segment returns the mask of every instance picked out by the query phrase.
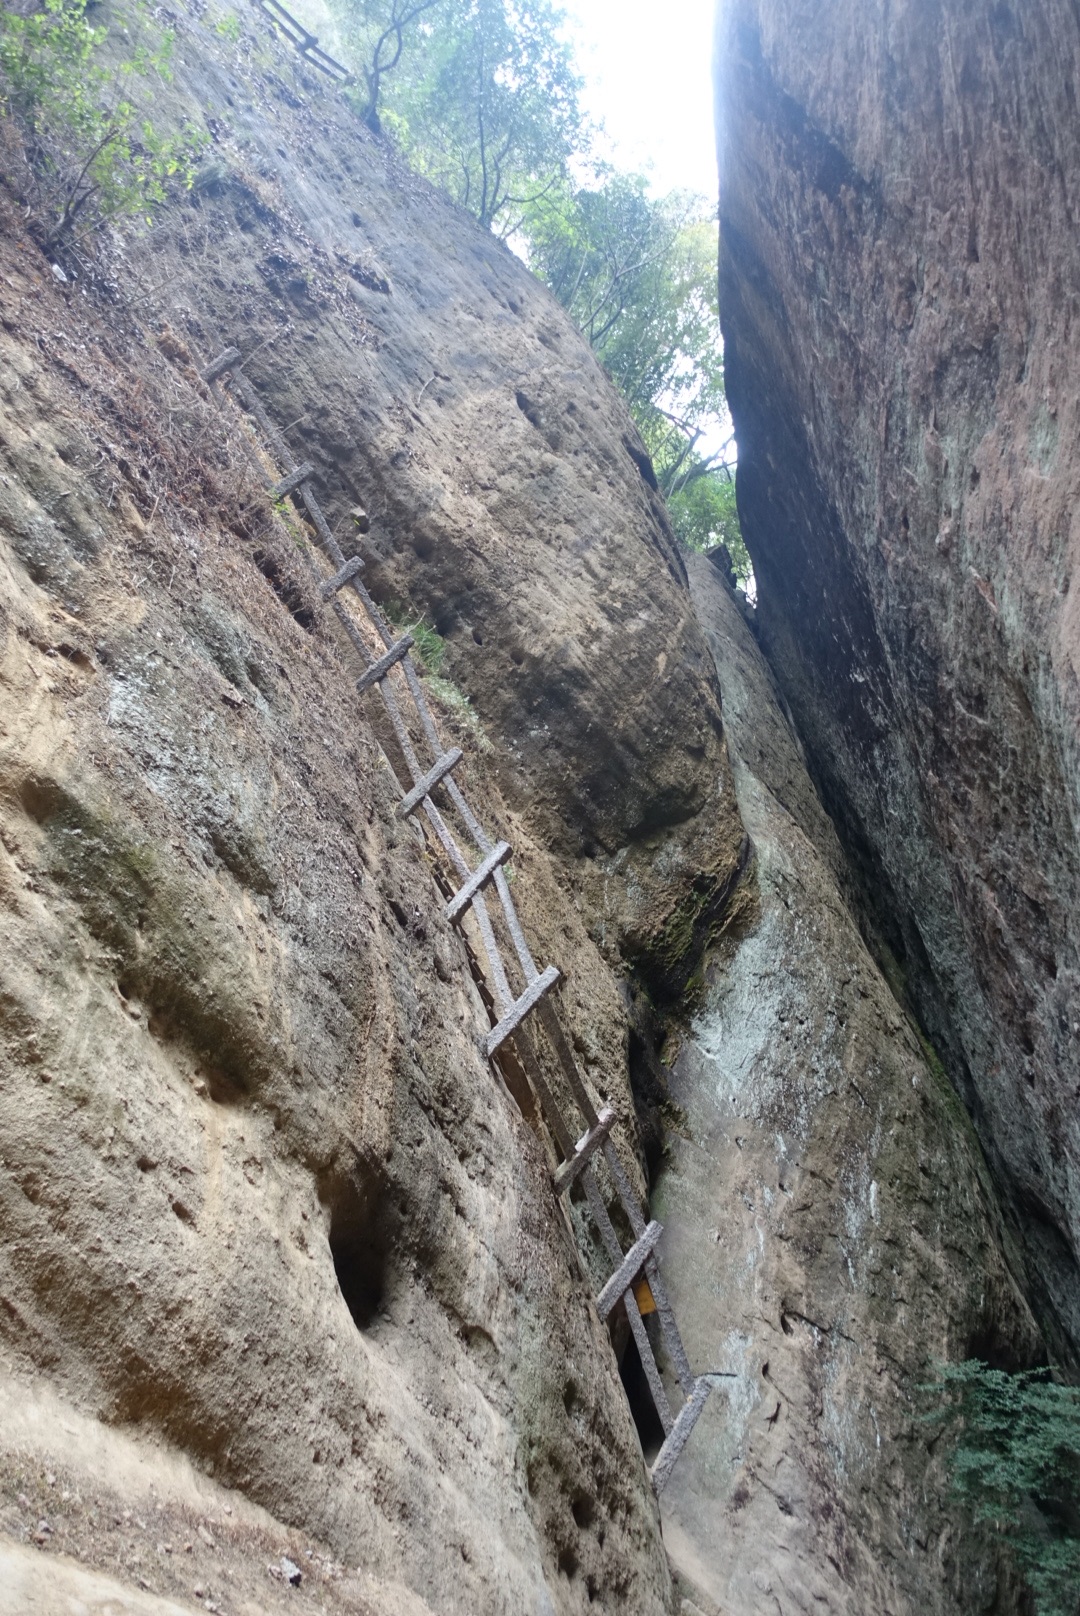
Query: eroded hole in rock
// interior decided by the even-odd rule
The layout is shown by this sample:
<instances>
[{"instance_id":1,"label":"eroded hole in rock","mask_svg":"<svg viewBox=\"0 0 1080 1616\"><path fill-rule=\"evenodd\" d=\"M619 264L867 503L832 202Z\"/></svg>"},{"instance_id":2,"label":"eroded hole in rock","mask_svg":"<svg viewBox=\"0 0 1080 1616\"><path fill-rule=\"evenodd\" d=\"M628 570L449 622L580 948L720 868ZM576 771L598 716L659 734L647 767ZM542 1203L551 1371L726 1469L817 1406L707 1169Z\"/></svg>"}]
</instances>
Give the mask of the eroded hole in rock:
<instances>
[{"instance_id":1,"label":"eroded hole in rock","mask_svg":"<svg viewBox=\"0 0 1080 1616\"><path fill-rule=\"evenodd\" d=\"M664 1433L662 1424L655 1408L635 1341L630 1335L620 1365L620 1375L647 1464L651 1463L663 1443Z\"/></svg>"},{"instance_id":2,"label":"eroded hole in rock","mask_svg":"<svg viewBox=\"0 0 1080 1616\"><path fill-rule=\"evenodd\" d=\"M538 429L542 429L543 422L539 407L524 393L518 389L515 394L515 398L518 408L530 423Z\"/></svg>"},{"instance_id":3,"label":"eroded hole in rock","mask_svg":"<svg viewBox=\"0 0 1080 1616\"><path fill-rule=\"evenodd\" d=\"M590 1494L580 1490L574 1497L571 1504L571 1508L574 1519L578 1527L583 1530L588 1529L595 1518L596 1510L596 1501Z\"/></svg>"},{"instance_id":4,"label":"eroded hole in rock","mask_svg":"<svg viewBox=\"0 0 1080 1616\"><path fill-rule=\"evenodd\" d=\"M329 1243L336 1276L343 1298L358 1329L366 1332L376 1321L385 1298L388 1282L390 1241L388 1237L386 1212L375 1184L361 1185L351 1178L337 1183L331 1202Z\"/></svg>"},{"instance_id":5,"label":"eroded hole in rock","mask_svg":"<svg viewBox=\"0 0 1080 1616\"><path fill-rule=\"evenodd\" d=\"M624 440L624 445L631 459L636 466L642 478L652 490L658 490L658 483L652 461L647 452L629 440Z\"/></svg>"},{"instance_id":6,"label":"eroded hole in rock","mask_svg":"<svg viewBox=\"0 0 1080 1616\"><path fill-rule=\"evenodd\" d=\"M253 559L258 569L268 581L278 598L298 623L309 632L314 626L314 615L304 598L296 582L284 575L275 558L264 550L258 549L253 552Z\"/></svg>"}]
</instances>

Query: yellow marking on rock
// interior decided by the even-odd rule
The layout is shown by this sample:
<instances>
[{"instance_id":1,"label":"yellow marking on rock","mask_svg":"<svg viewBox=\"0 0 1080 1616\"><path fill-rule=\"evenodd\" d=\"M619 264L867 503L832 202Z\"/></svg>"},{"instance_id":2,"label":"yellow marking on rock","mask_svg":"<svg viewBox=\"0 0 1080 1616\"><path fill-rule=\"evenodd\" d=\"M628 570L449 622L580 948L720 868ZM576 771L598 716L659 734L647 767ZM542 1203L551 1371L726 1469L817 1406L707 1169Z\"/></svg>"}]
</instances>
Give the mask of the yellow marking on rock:
<instances>
[{"instance_id":1,"label":"yellow marking on rock","mask_svg":"<svg viewBox=\"0 0 1080 1616\"><path fill-rule=\"evenodd\" d=\"M656 1311L656 1303L647 1279L642 1278L635 1283L633 1289L639 1312L643 1316Z\"/></svg>"}]
</instances>

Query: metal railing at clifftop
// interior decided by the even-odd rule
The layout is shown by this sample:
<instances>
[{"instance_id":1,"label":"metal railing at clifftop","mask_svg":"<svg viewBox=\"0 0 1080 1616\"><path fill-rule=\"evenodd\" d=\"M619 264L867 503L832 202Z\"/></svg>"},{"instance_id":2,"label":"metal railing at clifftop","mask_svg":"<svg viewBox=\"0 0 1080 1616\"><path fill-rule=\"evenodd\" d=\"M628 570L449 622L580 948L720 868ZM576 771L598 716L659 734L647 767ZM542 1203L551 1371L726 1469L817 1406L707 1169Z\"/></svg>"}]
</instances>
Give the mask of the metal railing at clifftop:
<instances>
[{"instance_id":1,"label":"metal railing at clifftop","mask_svg":"<svg viewBox=\"0 0 1080 1616\"><path fill-rule=\"evenodd\" d=\"M305 59L322 72L340 84L347 85L355 81L349 70L331 56L321 47L317 38L277 0L253 0L256 5L294 46Z\"/></svg>"}]
</instances>

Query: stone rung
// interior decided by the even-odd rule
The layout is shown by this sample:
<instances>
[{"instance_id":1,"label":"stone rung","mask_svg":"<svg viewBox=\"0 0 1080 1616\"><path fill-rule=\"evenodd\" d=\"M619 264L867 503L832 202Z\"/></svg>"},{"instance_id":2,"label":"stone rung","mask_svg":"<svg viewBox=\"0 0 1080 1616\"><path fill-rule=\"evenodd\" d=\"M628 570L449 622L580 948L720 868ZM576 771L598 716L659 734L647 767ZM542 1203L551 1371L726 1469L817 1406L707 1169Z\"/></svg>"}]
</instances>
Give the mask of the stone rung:
<instances>
[{"instance_id":1,"label":"stone rung","mask_svg":"<svg viewBox=\"0 0 1080 1616\"><path fill-rule=\"evenodd\" d=\"M557 967L551 965L527 987L511 1008L488 1034L484 1044L485 1052L490 1058L500 1046L514 1031L545 994L557 984L561 975Z\"/></svg>"},{"instance_id":2,"label":"stone rung","mask_svg":"<svg viewBox=\"0 0 1080 1616\"><path fill-rule=\"evenodd\" d=\"M618 1268L604 1286L595 1300L600 1319L605 1320L629 1288L657 1243L662 1232L662 1226L654 1220L649 1223L642 1234L626 1254Z\"/></svg>"},{"instance_id":3,"label":"stone rung","mask_svg":"<svg viewBox=\"0 0 1080 1616\"><path fill-rule=\"evenodd\" d=\"M402 638L393 644L357 681L357 690L363 692L386 677L391 668L405 656L414 643L413 636L406 633Z\"/></svg>"},{"instance_id":4,"label":"stone rung","mask_svg":"<svg viewBox=\"0 0 1080 1616\"><path fill-rule=\"evenodd\" d=\"M213 382L227 370L234 367L241 357L239 349L233 347L229 347L213 360L201 375L204 383L209 384Z\"/></svg>"},{"instance_id":5,"label":"stone rung","mask_svg":"<svg viewBox=\"0 0 1080 1616\"><path fill-rule=\"evenodd\" d=\"M666 1438L649 1473L655 1494L659 1496L670 1476L672 1469L682 1452L708 1397L711 1386L706 1376L698 1378Z\"/></svg>"},{"instance_id":6,"label":"stone rung","mask_svg":"<svg viewBox=\"0 0 1080 1616\"><path fill-rule=\"evenodd\" d=\"M447 920L453 923L457 921L476 895L492 877L497 869L507 862L513 853L509 843L501 841L491 851L446 906L445 913Z\"/></svg>"},{"instance_id":7,"label":"stone rung","mask_svg":"<svg viewBox=\"0 0 1080 1616\"><path fill-rule=\"evenodd\" d=\"M293 492L314 475L316 467L310 462L305 462L281 479L270 488L269 492L271 499L281 499Z\"/></svg>"},{"instance_id":8,"label":"stone rung","mask_svg":"<svg viewBox=\"0 0 1080 1616\"><path fill-rule=\"evenodd\" d=\"M588 1131L577 1144L574 1154L558 1168L552 1180L556 1195L560 1195L569 1189L595 1152L608 1136L615 1119L614 1110L606 1106L600 1113L595 1126Z\"/></svg>"},{"instance_id":9,"label":"stone rung","mask_svg":"<svg viewBox=\"0 0 1080 1616\"><path fill-rule=\"evenodd\" d=\"M402 818L409 817L434 788L464 757L461 748L453 748L438 759L433 767L404 797L397 810L398 816Z\"/></svg>"},{"instance_id":10,"label":"stone rung","mask_svg":"<svg viewBox=\"0 0 1080 1616\"><path fill-rule=\"evenodd\" d=\"M323 583L320 588L320 593L323 600L327 601L338 592L354 577L363 569L365 564L361 557L357 555L348 560L334 576Z\"/></svg>"}]
</instances>

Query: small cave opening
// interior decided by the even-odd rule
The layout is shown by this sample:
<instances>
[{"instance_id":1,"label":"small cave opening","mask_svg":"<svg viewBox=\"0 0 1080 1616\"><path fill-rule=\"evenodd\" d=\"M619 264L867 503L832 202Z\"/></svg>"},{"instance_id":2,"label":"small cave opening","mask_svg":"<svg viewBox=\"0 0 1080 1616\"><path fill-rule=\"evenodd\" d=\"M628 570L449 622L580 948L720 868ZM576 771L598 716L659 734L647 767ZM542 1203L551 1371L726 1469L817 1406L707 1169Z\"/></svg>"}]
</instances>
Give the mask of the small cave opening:
<instances>
[{"instance_id":1,"label":"small cave opening","mask_svg":"<svg viewBox=\"0 0 1080 1616\"><path fill-rule=\"evenodd\" d=\"M362 1185L350 1178L336 1184L330 1205L329 1245L339 1288L355 1324L361 1332L371 1329L380 1314L388 1287L390 1241L376 1185Z\"/></svg>"},{"instance_id":2,"label":"small cave opening","mask_svg":"<svg viewBox=\"0 0 1080 1616\"><path fill-rule=\"evenodd\" d=\"M630 1334L620 1364L620 1376L639 1437L646 1463L651 1464L665 1440L663 1426L654 1404L637 1346Z\"/></svg>"},{"instance_id":3,"label":"small cave opening","mask_svg":"<svg viewBox=\"0 0 1080 1616\"><path fill-rule=\"evenodd\" d=\"M592 1524L596 1515L596 1502L594 1496L580 1489L575 1495L571 1503L571 1511L576 1524L580 1530L587 1530Z\"/></svg>"}]
</instances>

